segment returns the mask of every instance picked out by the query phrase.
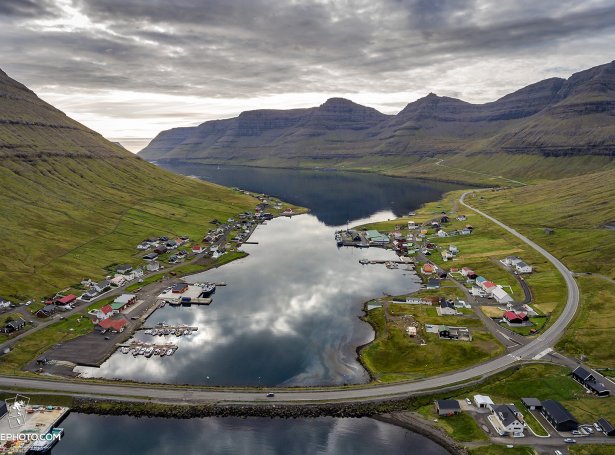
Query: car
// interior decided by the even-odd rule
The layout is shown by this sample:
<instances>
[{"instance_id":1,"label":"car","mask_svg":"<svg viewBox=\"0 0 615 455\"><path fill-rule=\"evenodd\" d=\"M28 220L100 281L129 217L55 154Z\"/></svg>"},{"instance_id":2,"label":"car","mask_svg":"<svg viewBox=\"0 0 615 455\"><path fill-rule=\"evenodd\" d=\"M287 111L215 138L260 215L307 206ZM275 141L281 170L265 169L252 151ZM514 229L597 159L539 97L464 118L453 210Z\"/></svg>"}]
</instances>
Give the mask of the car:
<instances>
[{"instance_id":1,"label":"car","mask_svg":"<svg viewBox=\"0 0 615 455\"><path fill-rule=\"evenodd\" d=\"M105 336L104 339L106 340L110 340L110 337L109 336Z\"/></svg>"},{"instance_id":2,"label":"car","mask_svg":"<svg viewBox=\"0 0 615 455\"><path fill-rule=\"evenodd\" d=\"M272 392L270 392L266 394L266 397L271 398L275 396L276 395Z\"/></svg>"},{"instance_id":3,"label":"car","mask_svg":"<svg viewBox=\"0 0 615 455\"><path fill-rule=\"evenodd\" d=\"M466 403L471 406L472 404L470 399L469 398L465 398Z\"/></svg>"},{"instance_id":4,"label":"car","mask_svg":"<svg viewBox=\"0 0 615 455\"><path fill-rule=\"evenodd\" d=\"M572 433L572 435L580 435L583 433L579 430L574 430L570 433Z\"/></svg>"},{"instance_id":5,"label":"car","mask_svg":"<svg viewBox=\"0 0 615 455\"><path fill-rule=\"evenodd\" d=\"M595 427L596 431L601 432L604 430L602 428L598 423L594 423L594 429Z\"/></svg>"},{"instance_id":6,"label":"car","mask_svg":"<svg viewBox=\"0 0 615 455\"><path fill-rule=\"evenodd\" d=\"M569 443L571 444L576 443L576 440L571 438L565 438L564 441L565 443Z\"/></svg>"},{"instance_id":7,"label":"car","mask_svg":"<svg viewBox=\"0 0 615 455\"><path fill-rule=\"evenodd\" d=\"M563 455L563 453L559 450L555 450L554 454L557 455Z\"/></svg>"}]
</instances>

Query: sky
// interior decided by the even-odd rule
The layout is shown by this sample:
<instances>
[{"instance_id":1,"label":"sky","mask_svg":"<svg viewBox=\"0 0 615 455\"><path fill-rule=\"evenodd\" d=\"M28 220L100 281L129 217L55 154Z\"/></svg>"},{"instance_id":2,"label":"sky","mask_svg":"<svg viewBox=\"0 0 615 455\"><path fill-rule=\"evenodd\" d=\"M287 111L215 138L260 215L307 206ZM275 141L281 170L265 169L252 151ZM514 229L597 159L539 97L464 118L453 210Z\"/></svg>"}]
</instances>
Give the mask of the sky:
<instances>
[{"instance_id":1,"label":"sky","mask_svg":"<svg viewBox=\"0 0 615 455\"><path fill-rule=\"evenodd\" d=\"M524 86L549 77L569 77L571 73L615 60L615 0L325 0L0 0L0 68L73 118L136 152L160 131L174 127L197 125L207 120L232 117L245 110L265 108L283 109L321 105L329 97L341 96L390 114L397 113L407 104L431 92L477 103L491 101Z\"/></svg>"}]
</instances>

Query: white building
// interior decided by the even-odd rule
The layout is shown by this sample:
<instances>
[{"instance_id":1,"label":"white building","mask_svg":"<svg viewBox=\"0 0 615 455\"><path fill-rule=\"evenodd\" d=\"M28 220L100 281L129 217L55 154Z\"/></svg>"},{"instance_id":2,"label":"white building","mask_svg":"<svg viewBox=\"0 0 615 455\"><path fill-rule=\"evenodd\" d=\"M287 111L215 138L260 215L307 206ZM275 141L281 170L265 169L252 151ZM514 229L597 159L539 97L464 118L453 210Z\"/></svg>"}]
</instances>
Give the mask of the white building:
<instances>
[{"instance_id":1,"label":"white building","mask_svg":"<svg viewBox=\"0 0 615 455\"><path fill-rule=\"evenodd\" d=\"M514 437L524 437L523 432L525 428L525 423L522 415L513 404L506 404L504 405L499 405L492 407L493 415L489 417L489 419L497 433L503 436L508 435Z\"/></svg>"},{"instance_id":2,"label":"white building","mask_svg":"<svg viewBox=\"0 0 615 455\"><path fill-rule=\"evenodd\" d=\"M438 230L437 235L438 237L443 238L448 236L448 235L445 231L441 230Z\"/></svg>"},{"instance_id":3,"label":"white building","mask_svg":"<svg viewBox=\"0 0 615 455\"><path fill-rule=\"evenodd\" d=\"M532 266L529 265L522 261L516 263L514 267L517 272L520 273L532 273L533 269Z\"/></svg>"},{"instance_id":4,"label":"white building","mask_svg":"<svg viewBox=\"0 0 615 455\"><path fill-rule=\"evenodd\" d=\"M146 265L146 269L150 272L154 272L159 270L160 269L160 265L158 262L154 261L152 262L151 262Z\"/></svg>"},{"instance_id":5,"label":"white building","mask_svg":"<svg viewBox=\"0 0 615 455\"><path fill-rule=\"evenodd\" d=\"M510 295L500 287L496 287L492 290L491 294L496 301L501 304L506 304L510 303L514 301Z\"/></svg>"},{"instance_id":6,"label":"white building","mask_svg":"<svg viewBox=\"0 0 615 455\"><path fill-rule=\"evenodd\" d=\"M494 406L494 403L490 397L488 396L481 395L477 394L478 395L474 395L473 400L476 406L476 407L481 408L491 409L492 406Z\"/></svg>"}]
</instances>

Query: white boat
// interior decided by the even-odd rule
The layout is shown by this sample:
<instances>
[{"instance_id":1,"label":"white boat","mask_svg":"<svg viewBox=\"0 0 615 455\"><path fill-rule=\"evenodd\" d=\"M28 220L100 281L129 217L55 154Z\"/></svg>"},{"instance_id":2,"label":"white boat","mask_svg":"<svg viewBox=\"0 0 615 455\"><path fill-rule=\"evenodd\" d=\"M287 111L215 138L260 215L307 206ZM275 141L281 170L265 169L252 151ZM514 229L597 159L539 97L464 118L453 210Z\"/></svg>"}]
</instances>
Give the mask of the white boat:
<instances>
[{"instance_id":1,"label":"white boat","mask_svg":"<svg viewBox=\"0 0 615 455\"><path fill-rule=\"evenodd\" d=\"M184 335L190 335L191 333L191 331L189 329L185 329L183 332Z\"/></svg>"},{"instance_id":2,"label":"white boat","mask_svg":"<svg viewBox=\"0 0 615 455\"><path fill-rule=\"evenodd\" d=\"M140 348L140 349L138 354L140 355L144 355L146 353L146 349L147 348L144 347Z\"/></svg>"},{"instance_id":3,"label":"white boat","mask_svg":"<svg viewBox=\"0 0 615 455\"><path fill-rule=\"evenodd\" d=\"M149 358L150 357L153 355L154 349L152 347L148 347L145 352L145 356Z\"/></svg>"},{"instance_id":4,"label":"white boat","mask_svg":"<svg viewBox=\"0 0 615 455\"><path fill-rule=\"evenodd\" d=\"M144 333L147 334L152 334L152 330L150 329L146 329Z\"/></svg>"},{"instance_id":5,"label":"white boat","mask_svg":"<svg viewBox=\"0 0 615 455\"><path fill-rule=\"evenodd\" d=\"M128 354L130 350L128 347L122 347L121 352L124 354Z\"/></svg>"},{"instance_id":6,"label":"white boat","mask_svg":"<svg viewBox=\"0 0 615 455\"><path fill-rule=\"evenodd\" d=\"M171 335L175 335L176 331L175 329L171 329L170 332Z\"/></svg>"},{"instance_id":7,"label":"white boat","mask_svg":"<svg viewBox=\"0 0 615 455\"><path fill-rule=\"evenodd\" d=\"M173 349L168 349L166 353L167 356L173 355L174 351Z\"/></svg>"},{"instance_id":8,"label":"white boat","mask_svg":"<svg viewBox=\"0 0 615 455\"><path fill-rule=\"evenodd\" d=\"M137 348L133 348L131 352L134 357L135 355L135 357L139 355L139 349Z\"/></svg>"},{"instance_id":9,"label":"white boat","mask_svg":"<svg viewBox=\"0 0 615 455\"><path fill-rule=\"evenodd\" d=\"M360 258L359 263L363 265L369 264L370 261L367 259L361 259Z\"/></svg>"},{"instance_id":10,"label":"white boat","mask_svg":"<svg viewBox=\"0 0 615 455\"><path fill-rule=\"evenodd\" d=\"M160 355L160 349L156 348L154 351L154 355Z\"/></svg>"},{"instance_id":11,"label":"white boat","mask_svg":"<svg viewBox=\"0 0 615 455\"><path fill-rule=\"evenodd\" d=\"M167 351L163 348L160 351L160 355L159 353L160 357L161 357L165 356Z\"/></svg>"}]
</instances>

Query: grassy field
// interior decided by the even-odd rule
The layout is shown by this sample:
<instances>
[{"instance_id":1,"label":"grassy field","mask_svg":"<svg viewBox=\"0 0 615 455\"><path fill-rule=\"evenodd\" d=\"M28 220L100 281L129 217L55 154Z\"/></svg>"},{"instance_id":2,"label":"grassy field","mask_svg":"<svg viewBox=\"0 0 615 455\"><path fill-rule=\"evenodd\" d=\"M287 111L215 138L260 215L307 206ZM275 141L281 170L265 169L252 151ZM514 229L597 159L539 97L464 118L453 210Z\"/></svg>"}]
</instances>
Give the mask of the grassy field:
<instances>
[{"instance_id":1,"label":"grassy field","mask_svg":"<svg viewBox=\"0 0 615 455\"><path fill-rule=\"evenodd\" d=\"M93 328L93 324L88 317L81 315L74 315L57 322L18 341L11 352L2 356L2 362L0 362L0 373L7 374L18 374L26 363L36 358L43 353L51 346L58 343L69 340L90 332Z\"/></svg>"},{"instance_id":2,"label":"grassy field","mask_svg":"<svg viewBox=\"0 0 615 455\"><path fill-rule=\"evenodd\" d=\"M536 451L532 448L527 446L517 446L510 448L500 445L488 445L468 449L469 455L535 455Z\"/></svg>"},{"instance_id":3,"label":"grassy field","mask_svg":"<svg viewBox=\"0 0 615 455\"><path fill-rule=\"evenodd\" d=\"M602 278L591 276L582 276L577 279L581 292L581 302L580 309L571 325L556 347L573 356L585 355L590 366L601 368L615 368L615 357L612 345L612 335L615 328L615 282L610 282Z\"/></svg>"},{"instance_id":4,"label":"grassy field","mask_svg":"<svg viewBox=\"0 0 615 455\"><path fill-rule=\"evenodd\" d=\"M386 323L383 308L370 310L365 319L376 329L376 339L360 351L360 359L376 380L384 382L407 379L414 379L434 375L468 366L501 354L504 349L482 325L481 321L473 317L437 316L434 306L391 304L389 310L392 317L410 313L421 326L420 335L426 340L426 345L419 345L415 339L410 337L394 323ZM457 341L440 339L437 334L424 333L424 323L441 324L455 326L462 326L470 328L473 338L472 342Z\"/></svg>"},{"instance_id":5,"label":"grassy field","mask_svg":"<svg viewBox=\"0 0 615 455\"><path fill-rule=\"evenodd\" d=\"M590 445L582 444L584 445L574 445L568 448L570 455L615 455L615 446L595 445L588 444Z\"/></svg>"},{"instance_id":6,"label":"grassy field","mask_svg":"<svg viewBox=\"0 0 615 455\"><path fill-rule=\"evenodd\" d=\"M441 417L436 414L433 404L417 409L420 414L431 421L437 420L436 425L444 430L455 439L462 442L473 441L488 440L487 436L483 430L479 427L474 419L469 415L465 413L461 413L453 416Z\"/></svg>"}]
</instances>

